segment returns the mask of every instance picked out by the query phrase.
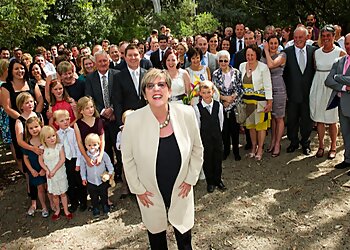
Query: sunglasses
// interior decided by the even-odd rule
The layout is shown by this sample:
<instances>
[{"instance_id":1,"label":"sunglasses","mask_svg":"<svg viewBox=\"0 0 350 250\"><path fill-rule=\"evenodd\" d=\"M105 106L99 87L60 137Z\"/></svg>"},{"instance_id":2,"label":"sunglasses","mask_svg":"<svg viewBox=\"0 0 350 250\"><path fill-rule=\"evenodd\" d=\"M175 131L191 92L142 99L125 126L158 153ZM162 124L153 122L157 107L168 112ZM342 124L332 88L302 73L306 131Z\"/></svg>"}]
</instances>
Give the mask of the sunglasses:
<instances>
[{"instance_id":1,"label":"sunglasses","mask_svg":"<svg viewBox=\"0 0 350 250\"><path fill-rule=\"evenodd\" d=\"M146 88L149 90L150 90L154 89L157 84L158 88L163 89L167 86L166 82L160 82L158 83L150 83L146 84Z\"/></svg>"},{"instance_id":2,"label":"sunglasses","mask_svg":"<svg viewBox=\"0 0 350 250\"><path fill-rule=\"evenodd\" d=\"M219 60L219 63L224 63L222 62L226 63L229 61L227 60Z\"/></svg>"}]
</instances>

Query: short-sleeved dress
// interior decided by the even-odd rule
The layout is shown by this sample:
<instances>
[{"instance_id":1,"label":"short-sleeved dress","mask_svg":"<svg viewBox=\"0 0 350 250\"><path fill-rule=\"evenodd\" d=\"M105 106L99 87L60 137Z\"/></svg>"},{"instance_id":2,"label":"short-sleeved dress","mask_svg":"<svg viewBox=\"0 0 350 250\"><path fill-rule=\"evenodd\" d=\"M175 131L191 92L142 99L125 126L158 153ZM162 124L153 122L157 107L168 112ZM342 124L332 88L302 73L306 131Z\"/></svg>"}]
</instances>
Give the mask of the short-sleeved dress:
<instances>
[{"instance_id":1,"label":"short-sleeved dress","mask_svg":"<svg viewBox=\"0 0 350 250\"><path fill-rule=\"evenodd\" d=\"M60 195L64 193L68 190L68 182L67 178L65 165L63 164L58 170L52 178L47 179L48 187L48 192L54 195ZM43 159L45 164L48 168L51 172L52 171L58 162L60 158L60 151L63 145L59 143L58 142L54 148L50 148L46 147L44 148Z\"/></svg>"},{"instance_id":2,"label":"short-sleeved dress","mask_svg":"<svg viewBox=\"0 0 350 250\"><path fill-rule=\"evenodd\" d=\"M32 151L24 149L21 150L23 150L23 154L28 156L28 159L31 165L31 167L39 173L41 170L42 169L39 163L38 156L37 154ZM40 176L40 175L36 177L33 176L30 171L27 171L29 176L29 181L30 185L35 186L37 186L46 183L46 176Z\"/></svg>"},{"instance_id":3,"label":"short-sleeved dress","mask_svg":"<svg viewBox=\"0 0 350 250\"><path fill-rule=\"evenodd\" d=\"M93 133L98 134L99 136L103 134L104 132L103 122L101 118L96 117L94 125L90 127L90 126L80 119L78 119L76 123L79 129L81 137L81 139L84 145L85 150L86 150L85 143L85 139L88 134Z\"/></svg>"},{"instance_id":4,"label":"short-sleeved dress","mask_svg":"<svg viewBox=\"0 0 350 250\"><path fill-rule=\"evenodd\" d=\"M333 90L325 85L325 81L331 69L334 62L340 55L343 50L339 47L335 46L333 50L327 53L323 52L323 47L315 51L314 58L315 56L316 69L316 73L315 73L310 91L310 116L313 121L323 123L330 124L338 122L338 107L327 111L327 105Z\"/></svg>"},{"instance_id":5,"label":"short-sleeved dress","mask_svg":"<svg viewBox=\"0 0 350 250\"><path fill-rule=\"evenodd\" d=\"M270 69L272 83L273 97L272 112L272 116L276 118L281 118L285 117L286 105L287 96L285 83L283 77L283 75L284 65L282 65L276 68ZM272 56L270 57L274 60L279 56L286 58L286 54L283 52L279 53ZM262 57L261 61L265 63L266 65L266 58Z\"/></svg>"},{"instance_id":6,"label":"short-sleeved dress","mask_svg":"<svg viewBox=\"0 0 350 250\"><path fill-rule=\"evenodd\" d=\"M51 106L52 112L53 113L57 110L67 110L69 112L70 118L70 123L72 123L76 118L72 107L71 104L64 100L60 101L56 101L55 105ZM58 131L59 127L59 126L55 123L53 124Z\"/></svg>"}]
</instances>

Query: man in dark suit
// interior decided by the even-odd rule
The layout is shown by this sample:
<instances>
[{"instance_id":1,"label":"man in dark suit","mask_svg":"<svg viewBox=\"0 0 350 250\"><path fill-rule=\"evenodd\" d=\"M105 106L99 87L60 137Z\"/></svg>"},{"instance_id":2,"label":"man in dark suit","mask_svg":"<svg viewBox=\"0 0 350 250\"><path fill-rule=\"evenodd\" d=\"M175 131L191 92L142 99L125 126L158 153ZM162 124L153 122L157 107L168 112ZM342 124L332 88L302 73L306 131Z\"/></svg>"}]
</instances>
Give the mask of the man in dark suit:
<instances>
[{"instance_id":1,"label":"man in dark suit","mask_svg":"<svg viewBox=\"0 0 350 250\"><path fill-rule=\"evenodd\" d=\"M291 153L298 149L300 143L304 154L309 155L311 151L310 148L310 142L309 138L312 131L313 123L310 117L309 100L309 95L311 86L315 71L313 55L316 48L306 44L308 32L306 28L302 27L298 27L294 32L294 45L289 47L285 51L287 58L283 76L286 86L288 100L287 113L287 136L291 143L287 149L287 152ZM299 141L299 131L300 130L301 138Z\"/></svg>"},{"instance_id":2,"label":"man in dark suit","mask_svg":"<svg viewBox=\"0 0 350 250\"><path fill-rule=\"evenodd\" d=\"M131 44L126 47L125 52L125 60L128 67L125 68L117 74L117 79L116 83L113 87L112 92L112 101L114 108L114 114L116 118L118 128L123 125L122 120L122 114L127 110L135 110L140 108L146 105L146 102L142 94L141 89L141 81L146 72L146 70L140 67L140 60L141 60L139 51L136 45ZM129 191L126 184L126 180L124 178L123 182L121 199L125 198L128 195ZM118 168L123 166L118 164Z\"/></svg>"},{"instance_id":3,"label":"man in dark suit","mask_svg":"<svg viewBox=\"0 0 350 250\"><path fill-rule=\"evenodd\" d=\"M343 138L345 151L344 154L344 161L336 165L335 168L340 169L350 167L350 102L350 55L350 32L345 37L345 48L348 55L340 58L334 63L330 72L325 82L326 86L327 86L333 89L328 105L329 109L333 108L338 107L340 125Z\"/></svg>"},{"instance_id":4,"label":"man in dark suit","mask_svg":"<svg viewBox=\"0 0 350 250\"><path fill-rule=\"evenodd\" d=\"M108 54L103 50L100 51L96 52L94 56L95 58L96 71L92 73L87 75L86 79L85 88L85 95L92 97L95 103L97 110L104 122L105 140L105 151L110 157L113 163L114 159L113 148L116 152L115 144L117 128L116 121L114 113L114 109L113 104L111 100L112 92L113 88L116 83L117 73L120 71L112 69L109 69L109 63Z\"/></svg>"},{"instance_id":5,"label":"man in dark suit","mask_svg":"<svg viewBox=\"0 0 350 250\"><path fill-rule=\"evenodd\" d=\"M164 69L164 66L162 61L166 51L168 48L168 37L164 35L161 35L158 37L159 49L152 53L150 57L150 60L153 66L154 67L160 69Z\"/></svg>"},{"instance_id":6,"label":"man in dark suit","mask_svg":"<svg viewBox=\"0 0 350 250\"><path fill-rule=\"evenodd\" d=\"M241 63L246 62L245 51L244 49L239 50L241 51L236 52L234 58L234 62L233 67L237 69L239 69L239 67ZM255 33L252 31L247 31L244 35L244 41L245 47L249 45L257 43L256 42Z\"/></svg>"},{"instance_id":7,"label":"man in dark suit","mask_svg":"<svg viewBox=\"0 0 350 250\"><path fill-rule=\"evenodd\" d=\"M237 23L235 27L235 38L234 36L231 40L231 43L232 53L236 53L237 52L245 47L244 42L245 27L244 24L240 23Z\"/></svg>"},{"instance_id":8,"label":"man in dark suit","mask_svg":"<svg viewBox=\"0 0 350 250\"><path fill-rule=\"evenodd\" d=\"M120 58L119 50L117 45L112 44L109 48L109 53L111 60L109 68L112 69L116 69L120 71L121 70L125 68L126 68L126 64L124 60Z\"/></svg>"}]
</instances>

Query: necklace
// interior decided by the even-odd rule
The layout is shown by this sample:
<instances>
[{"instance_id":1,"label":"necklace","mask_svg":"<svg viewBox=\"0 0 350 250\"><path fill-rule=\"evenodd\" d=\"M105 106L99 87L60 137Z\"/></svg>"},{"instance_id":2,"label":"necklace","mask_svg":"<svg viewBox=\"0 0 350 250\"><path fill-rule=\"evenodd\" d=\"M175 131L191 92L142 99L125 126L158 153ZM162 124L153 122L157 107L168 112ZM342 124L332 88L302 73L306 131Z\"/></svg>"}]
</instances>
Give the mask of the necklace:
<instances>
[{"instance_id":1,"label":"necklace","mask_svg":"<svg viewBox=\"0 0 350 250\"><path fill-rule=\"evenodd\" d=\"M169 111L166 117L166 119L163 123L159 123L159 127L160 129L164 128L168 125L170 120L170 116Z\"/></svg>"}]
</instances>

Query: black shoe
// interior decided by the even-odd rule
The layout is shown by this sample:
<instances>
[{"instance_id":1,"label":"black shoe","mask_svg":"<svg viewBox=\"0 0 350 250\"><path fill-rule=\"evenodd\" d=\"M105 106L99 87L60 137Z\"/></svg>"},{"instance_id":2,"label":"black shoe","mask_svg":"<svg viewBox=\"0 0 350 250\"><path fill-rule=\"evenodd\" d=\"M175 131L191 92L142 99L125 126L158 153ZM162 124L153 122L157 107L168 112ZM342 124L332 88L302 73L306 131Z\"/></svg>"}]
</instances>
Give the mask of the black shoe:
<instances>
[{"instance_id":1,"label":"black shoe","mask_svg":"<svg viewBox=\"0 0 350 250\"><path fill-rule=\"evenodd\" d=\"M94 217L98 217L100 214L100 212L98 208L93 208L93 211L92 212Z\"/></svg>"},{"instance_id":2,"label":"black shoe","mask_svg":"<svg viewBox=\"0 0 350 250\"><path fill-rule=\"evenodd\" d=\"M286 152L287 150L287 153L292 153L296 151L294 150L296 150L300 147L298 145L294 145L290 144L287 148Z\"/></svg>"},{"instance_id":3,"label":"black shoe","mask_svg":"<svg viewBox=\"0 0 350 250\"><path fill-rule=\"evenodd\" d=\"M207 185L207 189L208 193L210 193L214 192L215 188L215 186L213 185Z\"/></svg>"},{"instance_id":4,"label":"black shoe","mask_svg":"<svg viewBox=\"0 0 350 250\"><path fill-rule=\"evenodd\" d=\"M85 204L80 204L79 210L80 212L84 212L87 208L87 205Z\"/></svg>"},{"instance_id":5,"label":"black shoe","mask_svg":"<svg viewBox=\"0 0 350 250\"><path fill-rule=\"evenodd\" d=\"M240 161L241 160L241 156L239 154L235 154L234 158L235 156L235 161Z\"/></svg>"},{"instance_id":6,"label":"black shoe","mask_svg":"<svg viewBox=\"0 0 350 250\"><path fill-rule=\"evenodd\" d=\"M311 151L310 147L308 146L303 146L302 149L303 154L306 155L310 155Z\"/></svg>"},{"instance_id":7,"label":"black shoe","mask_svg":"<svg viewBox=\"0 0 350 250\"><path fill-rule=\"evenodd\" d=\"M220 183L215 186L221 191L223 191L227 190L226 186L224 185L222 181Z\"/></svg>"},{"instance_id":8,"label":"black shoe","mask_svg":"<svg viewBox=\"0 0 350 250\"><path fill-rule=\"evenodd\" d=\"M103 212L104 214L108 214L110 211L110 207L108 205L104 205L103 208Z\"/></svg>"},{"instance_id":9,"label":"black shoe","mask_svg":"<svg viewBox=\"0 0 350 250\"><path fill-rule=\"evenodd\" d=\"M76 205L71 205L68 209L70 213L73 213L77 210L78 206Z\"/></svg>"},{"instance_id":10,"label":"black shoe","mask_svg":"<svg viewBox=\"0 0 350 250\"><path fill-rule=\"evenodd\" d=\"M244 150L250 150L252 148L252 144L247 143L244 147Z\"/></svg>"},{"instance_id":11,"label":"black shoe","mask_svg":"<svg viewBox=\"0 0 350 250\"><path fill-rule=\"evenodd\" d=\"M226 160L228 156L230 153L230 152L226 153L223 153L223 160Z\"/></svg>"},{"instance_id":12,"label":"black shoe","mask_svg":"<svg viewBox=\"0 0 350 250\"><path fill-rule=\"evenodd\" d=\"M344 161L334 166L334 168L339 169L344 169L350 167L350 163Z\"/></svg>"}]
</instances>

